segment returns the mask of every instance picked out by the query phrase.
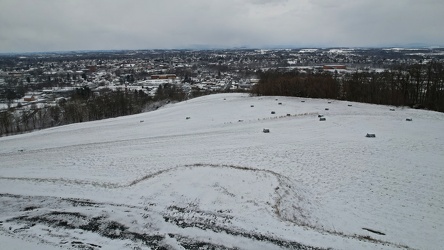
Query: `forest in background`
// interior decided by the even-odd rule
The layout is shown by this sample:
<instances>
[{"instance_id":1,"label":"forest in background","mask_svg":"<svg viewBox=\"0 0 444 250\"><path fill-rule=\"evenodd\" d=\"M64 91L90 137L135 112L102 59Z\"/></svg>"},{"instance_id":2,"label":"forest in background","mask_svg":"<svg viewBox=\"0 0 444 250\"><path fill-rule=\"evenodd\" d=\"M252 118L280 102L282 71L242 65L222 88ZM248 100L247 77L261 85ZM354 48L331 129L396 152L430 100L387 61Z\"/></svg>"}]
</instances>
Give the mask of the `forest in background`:
<instances>
[{"instance_id":1,"label":"forest in background","mask_svg":"<svg viewBox=\"0 0 444 250\"><path fill-rule=\"evenodd\" d=\"M282 72L278 70L274 70L260 73L260 81L251 89L251 94L259 96L263 95L268 96L289 96L313 98L324 98L376 104L400 106L406 106L444 112L444 64L436 62L430 62L426 64L402 65L392 67L392 69L381 72L371 71L360 71L338 75L337 72L326 72L320 73L308 72L302 73L298 71Z\"/></svg>"},{"instance_id":2,"label":"forest in background","mask_svg":"<svg viewBox=\"0 0 444 250\"><path fill-rule=\"evenodd\" d=\"M74 123L91 121L127 115L137 114L142 112L156 109L168 102L173 101L181 101L186 98L186 94L174 84L165 84L159 87L154 97L148 95L142 91L123 91L119 90L115 91L107 90L102 91L99 96L95 94L88 87L78 88L68 99L63 99L54 105L38 108L36 104L31 104L37 107L17 111L13 108L0 112L0 136L16 134L35 130Z\"/></svg>"}]
</instances>

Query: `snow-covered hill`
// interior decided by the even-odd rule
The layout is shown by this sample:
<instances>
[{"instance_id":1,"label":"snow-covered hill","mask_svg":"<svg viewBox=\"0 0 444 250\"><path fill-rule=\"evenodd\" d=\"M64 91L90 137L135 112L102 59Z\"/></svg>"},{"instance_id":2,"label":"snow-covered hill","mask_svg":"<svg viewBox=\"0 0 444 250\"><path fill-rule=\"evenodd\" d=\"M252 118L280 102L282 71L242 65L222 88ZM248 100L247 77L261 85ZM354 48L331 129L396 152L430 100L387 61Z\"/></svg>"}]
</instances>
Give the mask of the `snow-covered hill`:
<instances>
[{"instance_id":1,"label":"snow-covered hill","mask_svg":"<svg viewBox=\"0 0 444 250\"><path fill-rule=\"evenodd\" d=\"M34 249L61 246L67 248L106 249L184 248L251 249L391 249L395 248L438 249L444 245L444 130L444 113L338 101L280 97L252 97L242 94L217 94L170 105L149 113L54 128L21 135L0 138L0 238L9 248L32 245ZM375 134L376 138L367 138L366 133ZM321 113L326 121L318 120ZM266 127L271 133L262 133Z\"/></svg>"}]
</instances>

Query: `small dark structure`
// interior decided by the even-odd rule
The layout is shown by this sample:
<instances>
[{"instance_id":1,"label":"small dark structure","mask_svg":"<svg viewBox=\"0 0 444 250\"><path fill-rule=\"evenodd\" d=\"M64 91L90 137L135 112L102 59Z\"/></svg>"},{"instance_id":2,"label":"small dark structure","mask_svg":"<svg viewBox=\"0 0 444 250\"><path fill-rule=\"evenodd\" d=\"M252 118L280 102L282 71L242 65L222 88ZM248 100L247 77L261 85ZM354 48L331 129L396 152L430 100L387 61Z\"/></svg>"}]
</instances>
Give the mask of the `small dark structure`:
<instances>
[{"instance_id":1,"label":"small dark structure","mask_svg":"<svg viewBox=\"0 0 444 250\"><path fill-rule=\"evenodd\" d=\"M376 137L375 134L371 134L367 133L366 136L368 138L375 138Z\"/></svg>"},{"instance_id":2,"label":"small dark structure","mask_svg":"<svg viewBox=\"0 0 444 250\"><path fill-rule=\"evenodd\" d=\"M278 101L278 99L274 99L277 101Z\"/></svg>"},{"instance_id":3,"label":"small dark structure","mask_svg":"<svg viewBox=\"0 0 444 250\"><path fill-rule=\"evenodd\" d=\"M186 117L186 120L190 119L190 117Z\"/></svg>"},{"instance_id":4,"label":"small dark structure","mask_svg":"<svg viewBox=\"0 0 444 250\"><path fill-rule=\"evenodd\" d=\"M319 118L323 117L325 115L319 114L318 117Z\"/></svg>"},{"instance_id":5,"label":"small dark structure","mask_svg":"<svg viewBox=\"0 0 444 250\"><path fill-rule=\"evenodd\" d=\"M238 120L238 122L243 122L243 120Z\"/></svg>"},{"instance_id":6,"label":"small dark structure","mask_svg":"<svg viewBox=\"0 0 444 250\"><path fill-rule=\"evenodd\" d=\"M301 102L305 102L303 99Z\"/></svg>"},{"instance_id":7,"label":"small dark structure","mask_svg":"<svg viewBox=\"0 0 444 250\"><path fill-rule=\"evenodd\" d=\"M395 109L390 109L390 111L395 111Z\"/></svg>"},{"instance_id":8,"label":"small dark structure","mask_svg":"<svg viewBox=\"0 0 444 250\"><path fill-rule=\"evenodd\" d=\"M373 233L380 235L387 235L385 233L371 229L367 228L362 228L362 229L370 232Z\"/></svg>"},{"instance_id":9,"label":"small dark structure","mask_svg":"<svg viewBox=\"0 0 444 250\"><path fill-rule=\"evenodd\" d=\"M331 104L331 101L327 102L330 104Z\"/></svg>"},{"instance_id":10,"label":"small dark structure","mask_svg":"<svg viewBox=\"0 0 444 250\"><path fill-rule=\"evenodd\" d=\"M325 117L321 117L320 120L321 121L326 121L326 118Z\"/></svg>"},{"instance_id":11,"label":"small dark structure","mask_svg":"<svg viewBox=\"0 0 444 250\"><path fill-rule=\"evenodd\" d=\"M329 110L329 108L325 108L325 110Z\"/></svg>"},{"instance_id":12,"label":"small dark structure","mask_svg":"<svg viewBox=\"0 0 444 250\"><path fill-rule=\"evenodd\" d=\"M291 114L287 114L287 116L291 116Z\"/></svg>"},{"instance_id":13,"label":"small dark structure","mask_svg":"<svg viewBox=\"0 0 444 250\"><path fill-rule=\"evenodd\" d=\"M254 107L254 105L249 106L252 107Z\"/></svg>"},{"instance_id":14,"label":"small dark structure","mask_svg":"<svg viewBox=\"0 0 444 250\"><path fill-rule=\"evenodd\" d=\"M145 120L140 120L140 123L143 123L144 121Z\"/></svg>"},{"instance_id":15,"label":"small dark structure","mask_svg":"<svg viewBox=\"0 0 444 250\"><path fill-rule=\"evenodd\" d=\"M269 133L271 131L269 129L265 129L264 127L263 132L264 133Z\"/></svg>"},{"instance_id":16,"label":"small dark structure","mask_svg":"<svg viewBox=\"0 0 444 250\"><path fill-rule=\"evenodd\" d=\"M347 105L350 107L353 105L349 104Z\"/></svg>"},{"instance_id":17,"label":"small dark structure","mask_svg":"<svg viewBox=\"0 0 444 250\"><path fill-rule=\"evenodd\" d=\"M412 118L406 118L406 121L412 121Z\"/></svg>"},{"instance_id":18,"label":"small dark structure","mask_svg":"<svg viewBox=\"0 0 444 250\"><path fill-rule=\"evenodd\" d=\"M275 114L275 111L271 111L271 114Z\"/></svg>"},{"instance_id":19,"label":"small dark structure","mask_svg":"<svg viewBox=\"0 0 444 250\"><path fill-rule=\"evenodd\" d=\"M282 105L282 103L278 103L278 105Z\"/></svg>"},{"instance_id":20,"label":"small dark structure","mask_svg":"<svg viewBox=\"0 0 444 250\"><path fill-rule=\"evenodd\" d=\"M415 109L424 109L425 107L423 105L419 104L414 104L412 107Z\"/></svg>"}]
</instances>

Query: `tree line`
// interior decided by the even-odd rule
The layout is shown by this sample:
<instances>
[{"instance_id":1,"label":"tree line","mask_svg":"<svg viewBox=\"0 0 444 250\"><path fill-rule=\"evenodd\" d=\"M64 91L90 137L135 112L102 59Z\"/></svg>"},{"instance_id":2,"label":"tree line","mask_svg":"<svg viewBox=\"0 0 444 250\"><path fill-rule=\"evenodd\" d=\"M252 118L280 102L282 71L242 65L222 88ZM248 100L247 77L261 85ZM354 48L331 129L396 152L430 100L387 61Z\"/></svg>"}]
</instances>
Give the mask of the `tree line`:
<instances>
[{"instance_id":1,"label":"tree line","mask_svg":"<svg viewBox=\"0 0 444 250\"><path fill-rule=\"evenodd\" d=\"M250 92L255 95L289 96L320 98L336 98L337 96L339 86L337 81L334 80L331 75L326 73L320 74L304 74L297 71L286 72L282 72L275 70L277 71L268 71L260 74L260 78L259 83L253 86Z\"/></svg>"},{"instance_id":2,"label":"tree line","mask_svg":"<svg viewBox=\"0 0 444 250\"><path fill-rule=\"evenodd\" d=\"M256 95L290 96L316 98L325 98L360 102L378 104L400 106L407 106L444 112L444 63L434 62L433 61L426 64L404 65L399 65L383 72L367 71L358 71L353 73L349 73L339 76L337 72L333 73L328 72L318 73L301 73L297 71L288 72L270 71L260 73L260 81L251 90L251 94Z\"/></svg>"},{"instance_id":3,"label":"tree line","mask_svg":"<svg viewBox=\"0 0 444 250\"><path fill-rule=\"evenodd\" d=\"M163 103L170 101L179 101L184 100L186 96L181 89L172 84L166 84L159 87L153 98L141 90L128 91L126 90L119 90L115 91L107 90L102 91L97 95L87 87L78 88L68 99L62 99L54 105L37 108L38 104L32 104L30 109L21 109L11 108L7 110L0 111L0 136L22 133L28 131L81 122L84 122L135 114L143 112L150 108L156 109Z\"/></svg>"}]
</instances>

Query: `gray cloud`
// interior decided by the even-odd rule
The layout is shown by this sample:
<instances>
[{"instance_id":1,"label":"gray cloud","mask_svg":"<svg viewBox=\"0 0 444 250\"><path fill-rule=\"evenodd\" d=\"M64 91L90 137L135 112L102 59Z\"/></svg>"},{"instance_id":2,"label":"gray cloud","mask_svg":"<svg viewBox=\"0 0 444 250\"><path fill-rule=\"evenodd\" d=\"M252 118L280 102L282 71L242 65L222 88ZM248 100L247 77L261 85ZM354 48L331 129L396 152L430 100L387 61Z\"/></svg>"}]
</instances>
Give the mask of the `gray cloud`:
<instances>
[{"instance_id":1,"label":"gray cloud","mask_svg":"<svg viewBox=\"0 0 444 250\"><path fill-rule=\"evenodd\" d=\"M37 1L33 0L1 0L0 5L0 52L109 49L180 48L196 44L214 46L263 46L282 45L305 46L378 46L392 44L423 43L433 45L444 45L444 34L439 31L444 20L440 12L444 9L444 1L436 0L343 0L334 2L330 0L190 0L165 0L161 1L147 0L68 0L64 1L56 0Z\"/></svg>"}]
</instances>

